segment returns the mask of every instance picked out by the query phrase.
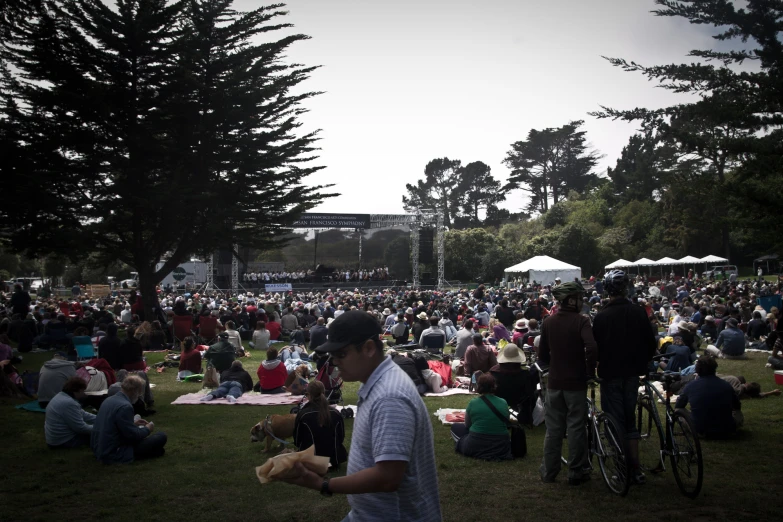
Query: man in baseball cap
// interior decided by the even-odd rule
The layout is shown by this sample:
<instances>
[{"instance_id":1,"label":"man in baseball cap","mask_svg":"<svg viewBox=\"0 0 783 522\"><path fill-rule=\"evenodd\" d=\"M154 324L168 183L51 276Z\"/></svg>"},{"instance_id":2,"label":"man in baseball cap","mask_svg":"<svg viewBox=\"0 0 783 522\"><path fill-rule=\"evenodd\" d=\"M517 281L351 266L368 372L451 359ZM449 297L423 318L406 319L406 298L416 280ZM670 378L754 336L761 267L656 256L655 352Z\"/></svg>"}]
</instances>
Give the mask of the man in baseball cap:
<instances>
[{"instance_id":1,"label":"man in baseball cap","mask_svg":"<svg viewBox=\"0 0 783 522\"><path fill-rule=\"evenodd\" d=\"M333 364L338 367L343 380L362 382L358 392L358 407L351 440L363 442L352 445L345 477L324 478L296 463L297 477L286 482L320 491L323 495L348 494L351 508L346 520L369 520L378 518L378 513L394 513L397 520L442 520L434 453L433 433L428 411L411 379L402 369L383 353L383 344L380 339L381 327L373 316L361 310L345 311L329 325L327 342L316 349L317 353L328 353Z\"/></svg>"}]
</instances>

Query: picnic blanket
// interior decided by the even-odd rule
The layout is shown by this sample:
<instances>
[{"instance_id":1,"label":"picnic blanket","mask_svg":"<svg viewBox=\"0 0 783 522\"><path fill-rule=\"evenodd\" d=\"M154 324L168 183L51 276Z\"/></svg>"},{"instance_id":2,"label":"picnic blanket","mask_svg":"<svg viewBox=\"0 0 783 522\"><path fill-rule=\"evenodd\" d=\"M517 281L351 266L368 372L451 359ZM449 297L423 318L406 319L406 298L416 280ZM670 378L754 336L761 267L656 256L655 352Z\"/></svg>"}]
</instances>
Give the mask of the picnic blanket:
<instances>
[{"instance_id":1,"label":"picnic blanket","mask_svg":"<svg viewBox=\"0 0 783 522\"><path fill-rule=\"evenodd\" d=\"M447 396L468 394L469 395L475 395L477 393L471 392L467 389L463 388L451 388L445 392L441 393L432 393L434 392L425 393L424 396L429 397L443 397Z\"/></svg>"},{"instance_id":2,"label":"picnic blanket","mask_svg":"<svg viewBox=\"0 0 783 522\"><path fill-rule=\"evenodd\" d=\"M461 409L441 408L434 412L434 415L445 425L450 425L456 422L464 422L465 409Z\"/></svg>"},{"instance_id":3,"label":"picnic blanket","mask_svg":"<svg viewBox=\"0 0 783 522\"><path fill-rule=\"evenodd\" d=\"M279 394L262 394L254 392L249 392L242 395L234 404L243 405L258 405L265 406L295 404L299 403L302 398L301 396L294 396L289 393ZM199 401L207 393L207 389L202 392L198 392L182 395L174 400L171 405L231 405L225 398L216 399L206 402Z\"/></svg>"},{"instance_id":4,"label":"picnic blanket","mask_svg":"<svg viewBox=\"0 0 783 522\"><path fill-rule=\"evenodd\" d=\"M45 408L41 408L38 401L36 400L30 402L14 406L18 409L31 412L37 412L44 413L46 412Z\"/></svg>"}]
</instances>

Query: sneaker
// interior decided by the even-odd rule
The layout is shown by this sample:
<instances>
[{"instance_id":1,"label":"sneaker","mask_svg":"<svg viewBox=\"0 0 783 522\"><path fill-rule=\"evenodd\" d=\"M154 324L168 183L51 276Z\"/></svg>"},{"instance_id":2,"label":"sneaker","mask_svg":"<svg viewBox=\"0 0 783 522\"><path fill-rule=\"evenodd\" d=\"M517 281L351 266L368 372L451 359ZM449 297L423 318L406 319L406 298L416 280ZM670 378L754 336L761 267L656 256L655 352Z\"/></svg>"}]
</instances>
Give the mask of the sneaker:
<instances>
[{"instance_id":1,"label":"sneaker","mask_svg":"<svg viewBox=\"0 0 783 522\"><path fill-rule=\"evenodd\" d=\"M236 403L237 399L236 397L229 395L226 398L229 403Z\"/></svg>"},{"instance_id":2,"label":"sneaker","mask_svg":"<svg viewBox=\"0 0 783 522\"><path fill-rule=\"evenodd\" d=\"M632 479L632 483L635 485L642 485L646 483L646 477L643 472L639 471L637 471L633 474Z\"/></svg>"},{"instance_id":3,"label":"sneaker","mask_svg":"<svg viewBox=\"0 0 783 522\"><path fill-rule=\"evenodd\" d=\"M210 394L207 394L198 400L201 402L208 402L214 399L214 396Z\"/></svg>"},{"instance_id":4,"label":"sneaker","mask_svg":"<svg viewBox=\"0 0 783 522\"><path fill-rule=\"evenodd\" d=\"M771 368L772 367L771 363L766 363L765 367L767 368Z\"/></svg>"}]
</instances>

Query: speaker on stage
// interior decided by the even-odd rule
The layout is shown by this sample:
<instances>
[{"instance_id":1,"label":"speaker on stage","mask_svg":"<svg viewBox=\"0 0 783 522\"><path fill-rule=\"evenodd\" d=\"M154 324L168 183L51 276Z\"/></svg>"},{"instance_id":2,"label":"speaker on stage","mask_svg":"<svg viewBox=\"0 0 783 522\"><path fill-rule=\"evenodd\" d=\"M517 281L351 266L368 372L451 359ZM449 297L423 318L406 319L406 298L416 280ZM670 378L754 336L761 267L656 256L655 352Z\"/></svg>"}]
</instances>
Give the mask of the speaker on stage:
<instances>
[{"instance_id":1,"label":"speaker on stage","mask_svg":"<svg viewBox=\"0 0 783 522\"><path fill-rule=\"evenodd\" d=\"M424 264L428 264L433 262L433 248L434 230L431 228L421 228L419 235L419 263Z\"/></svg>"},{"instance_id":2,"label":"speaker on stage","mask_svg":"<svg viewBox=\"0 0 783 522\"><path fill-rule=\"evenodd\" d=\"M218 252L218 261L217 259L218 264L231 264L233 257L232 251L227 249L220 249Z\"/></svg>"}]
</instances>

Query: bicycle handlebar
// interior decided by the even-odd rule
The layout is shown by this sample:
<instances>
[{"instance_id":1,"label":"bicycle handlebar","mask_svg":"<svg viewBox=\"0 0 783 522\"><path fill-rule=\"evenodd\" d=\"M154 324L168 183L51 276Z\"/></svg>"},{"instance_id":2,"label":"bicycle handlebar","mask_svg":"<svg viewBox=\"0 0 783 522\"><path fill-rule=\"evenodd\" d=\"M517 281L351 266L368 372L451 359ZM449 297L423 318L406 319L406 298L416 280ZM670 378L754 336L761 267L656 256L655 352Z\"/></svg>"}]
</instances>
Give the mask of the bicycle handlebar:
<instances>
[{"instance_id":1,"label":"bicycle handlebar","mask_svg":"<svg viewBox=\"0 0 783 522\"><path fill-rule=\"evenodd\" d=\"M682 376L678 373L663 373L653 372L655 373L650 373L644 378L647 380L670 383L673 382L680 381Z\"/></svg>"}]
</instances>

